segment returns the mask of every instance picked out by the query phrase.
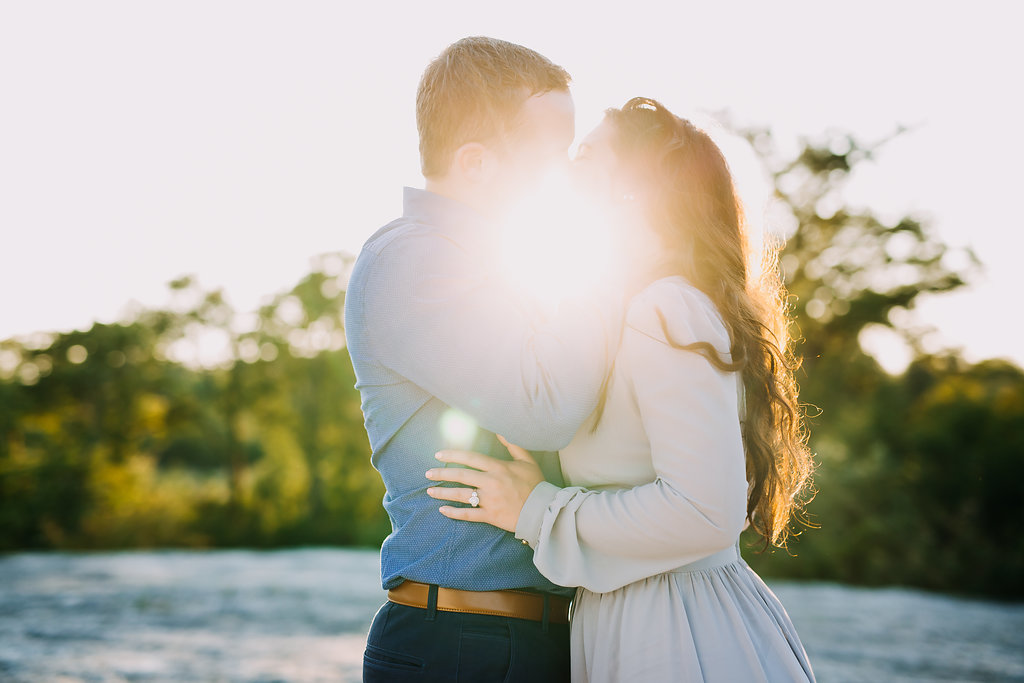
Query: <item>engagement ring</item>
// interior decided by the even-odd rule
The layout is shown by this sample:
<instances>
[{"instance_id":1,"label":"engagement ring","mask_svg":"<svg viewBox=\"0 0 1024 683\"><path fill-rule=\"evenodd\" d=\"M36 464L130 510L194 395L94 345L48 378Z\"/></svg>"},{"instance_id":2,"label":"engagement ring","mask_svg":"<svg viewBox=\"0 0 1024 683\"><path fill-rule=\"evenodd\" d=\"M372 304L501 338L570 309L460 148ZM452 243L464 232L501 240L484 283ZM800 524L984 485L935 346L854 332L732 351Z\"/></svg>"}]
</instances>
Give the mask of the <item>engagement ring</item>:
<instances>
[{"instance_id":1,"label":"engagement ring","mask_svg":"<svg viewBox=\"0 0 1024 683\"><path fill-rule=\"evenodd\" d=\"M474 489L468 501L471 506L475 508L479 506L480 500L477 490Z\"/></svg>"}]
</instances>

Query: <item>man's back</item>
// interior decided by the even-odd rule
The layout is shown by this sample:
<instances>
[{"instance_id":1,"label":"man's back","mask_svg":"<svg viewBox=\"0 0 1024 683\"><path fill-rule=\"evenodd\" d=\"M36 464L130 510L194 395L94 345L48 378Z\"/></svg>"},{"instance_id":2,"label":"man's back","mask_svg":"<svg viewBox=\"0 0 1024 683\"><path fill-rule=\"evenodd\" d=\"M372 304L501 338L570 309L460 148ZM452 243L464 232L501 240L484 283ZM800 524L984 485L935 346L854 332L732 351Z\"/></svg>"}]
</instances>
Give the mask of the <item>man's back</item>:
<instances>
[{"instance_id":1,"label":"man's back","mask_svg":"<svg viewBox=\"0 0 1024 683\"><path fill-rule=\"evenodd\" d=\"M367 242L355 265L346 298L346 332L375 465L388 489L383 502L394 528L381 549L383 587L392 588L404 579L470 590L521 588L557 591L532 565L532 551L506 532L495 527L454 522L437 513L437 503L426 494L425 470L437 465L434 452L453 445L442 428L455 414L452 407L416 382L429 383L430 378L459 372L466 364L488 366L491 346L485 319L475 328L451 329L466 340L465 354L440 353L423 334L423 326L461 325L463 311L446 310L442 303L434 320L424 319L415 308L425 304L419 297L404 296L410 292L429 297L430 282L438 278L449 281L440 289L487 301L500 290L483 249L491 246L477 215L451 201L426 192L406 190L406 215L379 230ZM471 447L498 455L491 433L479 428ZM473 413L474 393L468 385L458 408ZM395 369L402 366L411 378ZM422 265L410 270L413 261Z\"/></svg>"}]
</instances>

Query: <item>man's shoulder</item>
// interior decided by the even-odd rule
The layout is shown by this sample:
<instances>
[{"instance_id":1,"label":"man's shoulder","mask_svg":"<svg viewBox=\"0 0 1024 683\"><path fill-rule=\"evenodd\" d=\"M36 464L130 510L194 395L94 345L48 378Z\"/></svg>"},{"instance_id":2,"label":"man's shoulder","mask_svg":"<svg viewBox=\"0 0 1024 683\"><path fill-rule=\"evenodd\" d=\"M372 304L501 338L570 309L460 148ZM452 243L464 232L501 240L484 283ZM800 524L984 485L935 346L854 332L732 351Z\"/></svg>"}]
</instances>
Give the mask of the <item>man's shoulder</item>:
<instances>
[{"instance_id":1,"label":"man's shoulder","mask_svg":"<svg viewBox=\"0 0 1024 683\"><path fill-rule=\"evenodd\" d=\"M360 256L375 256L389 247L394 241L411 232L415 232L423 226L410 217L400 217L383 226L376 231L365 241Z\"/></svg>"},{"instance_id":2,"label":"man's shoulder","mask_svg":"<svg viewBox=\"0 0 1024 683\"><path fill-rule=\"evenodd\" d=\"M456 251L455 246L444 234L435 227L408 217L401 217L384 226L371 235L364 244L356 263L366 268L374 264L389 264L406 262L410 265L427 263L441 255Z\"/></svg>"},{"instance_id":3,"label":"man's shoulder","mask_svg":"<svg viewBox=\"0 0 1024 683\"><path fill-rule=\"evenodd\" d=\"M348 285L347 298L360 301L400 298L419 289L422 282L430 279L438 272L456 272L465 268L464 255L459 247L446 238L443 233L432 226L408 217L402 217L380 228L365 242L355 263Z\"/></svg>"}]
</instances>

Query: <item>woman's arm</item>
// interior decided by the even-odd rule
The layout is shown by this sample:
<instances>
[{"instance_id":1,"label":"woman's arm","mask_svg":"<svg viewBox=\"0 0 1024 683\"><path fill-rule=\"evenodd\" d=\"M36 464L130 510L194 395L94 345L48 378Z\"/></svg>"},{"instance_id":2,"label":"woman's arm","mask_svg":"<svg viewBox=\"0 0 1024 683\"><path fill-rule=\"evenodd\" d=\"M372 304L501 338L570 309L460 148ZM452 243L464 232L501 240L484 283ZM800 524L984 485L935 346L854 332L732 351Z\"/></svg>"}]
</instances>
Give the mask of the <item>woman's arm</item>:
<instances>
[{"instance_id":1,"label":"woman's arm","mask_svg":"<svg viewBox=\"0 0 1024 683\"><path fill-rule=\"evenodd\" d=\"M692 352L675 349L634 329L629 329L630 365L643 425L650 442L656 481L622 491L589 491L578 488L558 489L541 484L535 498L526 501L515 534L535 548L535 564L550 580L563 585L579 585L601 593L702 558L733 545L745 522L746 500L745 464L736 410L735 377L717 371L704 358Z\"/></svg>"},{"instance_id":2,"label":"woman's arm","mask_svg":"<svg viewBox=\"0 0 1024 683\"><path fill-rule=\"evenodd\" d=\"M535 548L535 564L547 578L562 585L578 585L602 593L707 556L734 544L744 525L746 506L745 464L738 420L735 375L719 372L699 354L671 347L663 334L651 301L632 307L618 362L630 380L649 442L656 479L651 483L620 491L590 491L576 487L561 489L545 483L537 484L524 503L515 526L516 536ZM724 330L700 300L688 295L679 300L673 295L655 297L671 322L673 340L682 345L699 340L712 342L719 349L729 348ZM481 510L454 509L458 514L477 513Z\"/></svg>"}]
</instances>

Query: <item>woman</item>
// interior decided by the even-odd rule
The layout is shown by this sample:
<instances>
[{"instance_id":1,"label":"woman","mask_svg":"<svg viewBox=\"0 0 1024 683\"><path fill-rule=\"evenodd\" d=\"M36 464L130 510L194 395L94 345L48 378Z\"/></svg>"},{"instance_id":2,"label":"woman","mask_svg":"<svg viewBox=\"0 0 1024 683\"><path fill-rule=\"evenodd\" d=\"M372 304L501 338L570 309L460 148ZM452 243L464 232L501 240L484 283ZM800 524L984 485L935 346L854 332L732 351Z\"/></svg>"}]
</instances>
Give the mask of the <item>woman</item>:
<instances>
[{"instance_id":1,"label":"woman","mask_svg":"<svg viewBox=\"0 0 1024 683\"><path fill-rule=\"evenodd\" d=\"M429 488L432 497L471 505L441 507L445 516L503 527L535 549L535 565L553 582L578 587L571 627L573 681L808 681L814 678L801 643L781 603L740 557L737 538L748 523L770 544L782 545L811 471L789 349L784 292L774 267L758 278L750 276L742 214L726 162L711 138L652 99L636 98L611 111L582 144L574 167L584 185L605 201L619 228L628 257L633 289L621 345L594 414L560 455L568 489L545 482L527 452L503 440L514 459L508 463L470 452L442 451L440 461L474 468L431 469L428 478L467 486Z\"/></svg>"}]
</instances>

